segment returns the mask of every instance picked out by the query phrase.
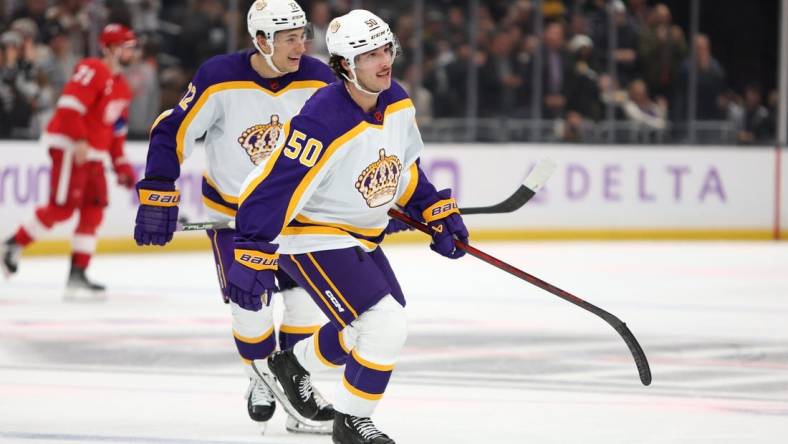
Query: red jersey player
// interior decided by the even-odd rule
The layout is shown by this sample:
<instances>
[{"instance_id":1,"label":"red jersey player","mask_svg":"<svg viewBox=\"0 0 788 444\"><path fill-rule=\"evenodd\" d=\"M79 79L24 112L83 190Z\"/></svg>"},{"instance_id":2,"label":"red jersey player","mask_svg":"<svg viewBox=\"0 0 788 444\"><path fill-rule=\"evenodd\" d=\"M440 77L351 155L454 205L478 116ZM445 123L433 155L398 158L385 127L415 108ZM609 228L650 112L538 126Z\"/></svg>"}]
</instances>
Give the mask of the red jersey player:
<instances>
[{"instance_id":1,"label":"red jersey player","mask_svg":"<svg viewBox=\"0 0 788 444\"><path fill-rule=\"evenodd\" d=\"M96 246L96 232L103 218L104 209L108 203L104 166L107 161L111 162L119 184L131 190L136 180L134 171L123 155L131 91L120 69L131 61L136 41L133 31L121 24L108 24L99 36L102 58L85 58L79 62L56 105L56 110L40 141L48 150L52 161L49 201L35 210L34 217L21 225L13 236L0 246L0 265L7 277L16 272L21 251L58 223L68 220L74 213L78 213L79 220L72 240L71 270L67 281L66 298L103 296L104 286L87 280L85 273Z\"/></svg>"}]
</instances>

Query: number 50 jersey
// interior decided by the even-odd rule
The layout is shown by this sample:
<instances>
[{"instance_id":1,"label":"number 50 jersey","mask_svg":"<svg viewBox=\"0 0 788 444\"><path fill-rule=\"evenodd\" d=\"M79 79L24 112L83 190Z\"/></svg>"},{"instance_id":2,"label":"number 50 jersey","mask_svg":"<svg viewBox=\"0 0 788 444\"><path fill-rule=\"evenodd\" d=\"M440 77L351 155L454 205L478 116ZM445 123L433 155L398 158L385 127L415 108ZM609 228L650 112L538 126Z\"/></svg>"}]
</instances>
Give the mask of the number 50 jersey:
<instances>
[{"instance_id":1,"label":"number 50 jersey","mask_svg":"<svg viewBox=\"0 0 788 444\"><path fill-rule=\"evenodd\" d=\"M408 208L411 202L421 202L428 196L434 196L438 193L420 169L418 160L424 145L415 121L415 110L412 102L401 86L394 82L390 88L380 94L374 111L365 112L352 100L343 82L336 82L318 91L305 105L301 112L285 126L279 146L273 154L250 174L243 187L240 208L236 218L238 234L250 240L279 243L279 253L294 254L359 246L368 252L375 249L389 220L388 209L395 205Z\"/></svg>"},{"instance_id":2,"label":"number 50 jersey","mask_svg":"<svg viewBox=\"0 0 788 444\"><path fill-rule=\"evenodd\" d=\"M318 89L336 80L329 67L318 60L308 56L302 56L299 70L274 79L264 79L250 66L254 49L242 52L214 57L205 62L198 70L179 104L161 114L152 126L145 178L176 179L180 176L180 164L190 155L198 139L205 136L204 142L207 156L207 171L203 178L202 199L205 206L212 211L212 220L232 219L237 212L239 191L245 177L273 151L285 123L292 118Z\"/></svg>"}]
</instances>

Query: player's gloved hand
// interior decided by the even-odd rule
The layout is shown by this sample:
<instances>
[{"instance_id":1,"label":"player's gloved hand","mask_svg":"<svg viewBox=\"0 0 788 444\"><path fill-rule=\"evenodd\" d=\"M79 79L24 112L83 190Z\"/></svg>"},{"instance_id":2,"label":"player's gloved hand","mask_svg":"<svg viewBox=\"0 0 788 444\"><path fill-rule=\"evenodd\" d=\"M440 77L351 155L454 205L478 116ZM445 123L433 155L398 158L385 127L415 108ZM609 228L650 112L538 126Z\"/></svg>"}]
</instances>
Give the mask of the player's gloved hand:
<instances>
[{"instance_id":1,"label":"player's gloved hand","mask_svg":"<svg viewBox=\"0 0 788 444\"><path fill-rule=\"evenodd\" d=\"M273 292L278 290L275 281L275 272L278 268L278 253L276 253L276 246L263 242L250 241L236 236L234 253L235 259L229 269L228 276L228 291L230 300L247 310L258 311L262 308L263 304L269 305Z\"/></svg>"},{"instance_id":2,"label":"player's gloved hand","mask_svg":"<svg viewBox=\"0 0 788 444\"><path fill-rule=\"evenodd\" d=\"M422 212L423 219L429 226L431 230L432 240L430 247L435 252L451 259L456 259L465 255L465 251L455 247L454 240L456 239L467 244L469 234L464 224L456 202L451 196L451 189L446 189L438 192L439 200L431 205Z\"/></svg>"},{"instance_id":3,"label":"player's gloved hand","mask_svg":"<svg viewBox=\"0 0 788 444\"><path fill-rule=\"evenodd\" d=\"M113 169L117 177L118 184L128 189L132 189L137 181L136 175L130 163L124 158L118 158L113 161Z\"/></svg>"},{"instance_id":4,"label":"player's gloved hand","mask_svg":"<svg viewBox=\"0 0 788 444\"><path fill-rule=\"evenodd\" d=\"M390 218L388 224L384 230L384 234L388 235L403 231L410 231L414 230L414 228L395 218Z\"/></svg>"},{"instance_id":5,"label":"player's gloved hand","mask_svg":"<svg viewBox=\"0 0 788 444\"><path fill-rule=\"evenodd\" d=\"M180 200L180 196L172 181L142 179L136 186L138 192L140 204L138 208L135 224L134 237L138 245L164 245L172 239L176 227L178 216L178 204Z\"/></svg>"}]
</instances>

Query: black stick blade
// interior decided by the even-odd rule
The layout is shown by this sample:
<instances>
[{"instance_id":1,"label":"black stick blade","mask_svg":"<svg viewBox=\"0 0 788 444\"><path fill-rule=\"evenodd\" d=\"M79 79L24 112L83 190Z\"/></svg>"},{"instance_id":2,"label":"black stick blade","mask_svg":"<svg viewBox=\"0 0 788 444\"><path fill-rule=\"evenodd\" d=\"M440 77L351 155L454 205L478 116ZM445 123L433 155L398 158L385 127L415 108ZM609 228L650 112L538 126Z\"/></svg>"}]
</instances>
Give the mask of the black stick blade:
<instances>
[{"instance_id":1,"label":"black stick blade","mask_svg":"<svg viewBox=\"0 0 788 444\"><path fill-rule=\"evenodd\" d=\"M640 380L644 386L649 386L652 381L652 377L649 364L645 354L640 345L625 323L621 322L613 325L614 328L624 340L632 355L639 373Z\"/></svg>"}]
</instances>

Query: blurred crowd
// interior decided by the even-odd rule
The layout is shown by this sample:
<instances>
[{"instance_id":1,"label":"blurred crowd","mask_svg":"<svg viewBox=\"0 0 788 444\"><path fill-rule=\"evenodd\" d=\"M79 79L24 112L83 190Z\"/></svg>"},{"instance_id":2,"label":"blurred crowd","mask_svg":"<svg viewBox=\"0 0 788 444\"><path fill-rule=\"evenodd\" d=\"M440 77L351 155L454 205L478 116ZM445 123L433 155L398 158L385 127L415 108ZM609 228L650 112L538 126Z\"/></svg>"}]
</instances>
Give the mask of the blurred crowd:
<instances>
[{"instance_id":1,"label":"blurred crowd","mask_svg":"<svg viewBox=\"0 0 788 444\"><path fill-rule=\"evenodd\" d=\"M553 140L594 141L599 128L612 121L656 138L638 141L681 141L687 117L691 65L697 67L696 120L732 128L730 143L765 144L773 140L778 95L754 83L737 92L729 87L724 67L715 59L713 42L701 33L690 43L686 31L674 23L670 9L664 4L643 0L543 0L540 26L534 0L480 0L475 16L468 15L468 0L425 0L424 27L417 30L414 2L407 0L301 0L316 33L308 52L327 60L324 36L331 18L359 5L377 13L390 23L404 51L395 65L395 75L414 96L422 125L466 117L470 69L476 68L478 96L476 114L485 119L538 119L548 123ZM250 46L243 17L252 0L239 0L237 11L230 10L228 0L0 0L0 138L36 138L52 113L54 103L78 59L96 52L94 37L101 24L114 21L132 26L140 38L138 55L126 73L135 95L130 114L130 136L143 138L158 113L176 104L199 63L213 55ZM469 24L473 20L478 26L475 42L470 41ZM613 51L608 50L611 40L617 43Z\"/></svg>"}]
</instances>

